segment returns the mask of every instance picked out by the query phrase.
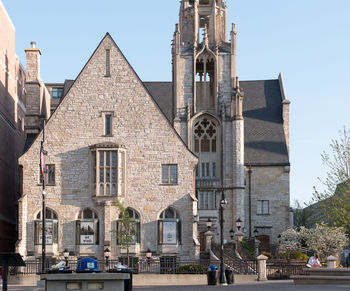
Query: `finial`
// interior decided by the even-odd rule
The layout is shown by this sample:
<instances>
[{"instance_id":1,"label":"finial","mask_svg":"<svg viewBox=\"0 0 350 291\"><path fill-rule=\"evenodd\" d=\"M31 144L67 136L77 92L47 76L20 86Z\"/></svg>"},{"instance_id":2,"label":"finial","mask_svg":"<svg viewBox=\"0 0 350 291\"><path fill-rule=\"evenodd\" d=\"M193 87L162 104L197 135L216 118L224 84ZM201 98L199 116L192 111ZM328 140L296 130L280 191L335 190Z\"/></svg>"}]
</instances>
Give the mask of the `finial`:
<instances>
[{"instance_id":1,"label":"finial","mask_svg":"<svg viewBox=\"0 0 350 291\"><path fill-rule=\"evenodd\" d=\"M236 80L236 88L239 89L240 89L239 78L237 75Z\"/></svg>"},{"instance_id":2,"label":"finial","mask_svg":"<svg viewBox=\"0 0 350 291\"><path fill-rule=\"evenodd\" d=\"M32 41L31 43L30 41L31 48L35 48L36 46L36 42Z\"/></svg>"}]
</instances>

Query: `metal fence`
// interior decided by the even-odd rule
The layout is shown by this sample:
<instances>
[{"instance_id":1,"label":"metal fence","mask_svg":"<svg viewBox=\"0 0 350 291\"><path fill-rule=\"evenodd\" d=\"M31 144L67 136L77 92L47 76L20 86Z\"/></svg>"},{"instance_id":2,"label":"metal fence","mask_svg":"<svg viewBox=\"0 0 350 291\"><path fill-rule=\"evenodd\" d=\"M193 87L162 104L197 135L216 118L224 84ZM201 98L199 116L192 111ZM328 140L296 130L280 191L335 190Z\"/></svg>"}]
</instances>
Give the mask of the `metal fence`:
<instances>
[{"instance_id":1,"label":"metal fence","mask_svg":"<svg viewBox=\"0 0 350 291\"><path fill-rule=\"evenodd\" d=\"M130 258L129 269L132 269L135 274L142 273L171 274L206 274L209 265L219 265L219 262L187 261L179 260L175 258L173 259L166 258L146 260L138 260L138 258ZM26 266L24 267L16 267L10 268L9 273L11 275L21 275L40 274L42 269L41 260L25 260ZM107 271L114 268L118 263L127 264L124 258L121 260L100 260L98 262L98 266L101 271ZM77 260L69 260L68 265L72 271L76 270L77 266ZM50 268L55 262L51 261L46 263L46 270L49 270Z\"/></svg>"},{"instance_id":2,"label":"metal fence","mask_svg":"<svg viewBox=\"0 0 350 291\"><path fill-rule=\"evenodd\" d=\"M267 261L267 278L270 280L275 280L290 279L290 276L295 275L304 275L308 273L302 269L306 268L305 267L305 263L303 262L297 263L299 262L279 262Z\"/></svg>"}]
</instances>

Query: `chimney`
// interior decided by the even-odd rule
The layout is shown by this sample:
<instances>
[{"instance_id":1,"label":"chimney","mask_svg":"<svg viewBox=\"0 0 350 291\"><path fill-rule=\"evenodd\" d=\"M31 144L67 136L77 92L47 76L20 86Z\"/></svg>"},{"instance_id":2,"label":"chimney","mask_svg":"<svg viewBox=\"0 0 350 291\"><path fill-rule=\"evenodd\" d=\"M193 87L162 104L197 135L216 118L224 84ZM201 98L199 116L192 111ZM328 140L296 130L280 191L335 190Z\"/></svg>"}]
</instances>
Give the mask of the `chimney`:
<instances>
[{"instance_id":1,"label":"chimney","mask_svg":"<svg viewBox=\"0 0 350 291\"><path fill-rule=\"evenodd\" d=\"M41 52L39 48L36 48L36 44L33 40L30 44L30 48L26 48L25 50L26 56L26 81L28 82L32 82L39 81L40 77L40 58Z\"/></svg>"}]
</instances>

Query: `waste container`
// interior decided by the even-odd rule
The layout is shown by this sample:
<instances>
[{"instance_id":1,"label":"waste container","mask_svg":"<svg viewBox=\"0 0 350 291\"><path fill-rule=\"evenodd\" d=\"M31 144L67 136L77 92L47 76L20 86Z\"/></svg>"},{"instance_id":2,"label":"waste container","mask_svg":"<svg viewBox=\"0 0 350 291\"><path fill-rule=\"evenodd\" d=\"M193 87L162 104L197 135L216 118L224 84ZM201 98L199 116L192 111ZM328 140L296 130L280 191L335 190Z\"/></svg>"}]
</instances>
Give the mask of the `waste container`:
<instances>
[{"instance_id":1,"label":"waste container","mask_svg":"<svg viewBox=\"0 0 350 291\"><path fill-rule=\"evenodd\" d=\"M233 284L233 271L230 269L225 269L225 275L227 284Z\"/></svg>"},{"instance_id":2,"label":"waste container","mask_svg":"<svg viewBox=\"0 0 350 291\"><path fill-rule=\"evenodd\" d=\"M217 285L217 278L218 274L217 267L215 266L209 266L208 270L207 271L207 281L208 285Z\"/></svg>"},{"instance_id":3,"label":"waste container","mask_svg":"<svg viewBox=\"0 0 350 291\"><path fill-rule=\"evenodd\" d=\"M89 258L84 258L79 260L78 260L77 264L76 273L80 273L95 272L101 272L98 268L98 263L95 259Z\"/></svg>"},{"instance_id":4,"label":"waste container","mask_svg":"<svg viewBox=\"0 0 350 291\"><path fill-rule=\"evenodd\" d=\"M132 279L133 271L130 269L111 269L107 271L110 273L129 273L130 277L130 279L124 280L124 291L132 291Z\"/></svg>"}]
</instances>

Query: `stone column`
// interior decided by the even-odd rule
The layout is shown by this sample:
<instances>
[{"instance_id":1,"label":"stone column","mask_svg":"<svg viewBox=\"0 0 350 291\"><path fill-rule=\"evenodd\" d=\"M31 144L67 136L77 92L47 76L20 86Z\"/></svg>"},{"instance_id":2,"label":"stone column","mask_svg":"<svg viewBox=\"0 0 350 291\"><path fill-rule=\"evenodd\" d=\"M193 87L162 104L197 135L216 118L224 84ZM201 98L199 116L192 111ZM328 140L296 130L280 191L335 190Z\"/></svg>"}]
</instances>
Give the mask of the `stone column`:
<instances>
[{"instance_id":1,"label":"stone column","mask_svg":"<svg viewBox=\"0 0 350 291\"><path fill-rule=\"evenodd\" d=\"M258 273L258 281L267 281L266 263L266 260L269 258L263 255L259 255L257 258L257 262L258 266L257 265Z\"/></svg>"},{"instance_id":2,"label":"stone column","mask_svg":"<svg viewBox=\"0 0 350 291\"><path fill-rule=\"evenodd\" d=\"M337 264L337 258L333 256L328 256L326 260L327 260L327 268L336 268Z\"/></svg>"}]
</instances>

